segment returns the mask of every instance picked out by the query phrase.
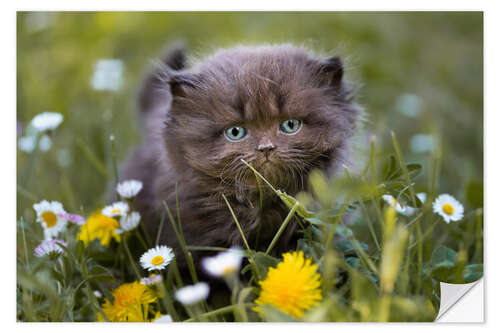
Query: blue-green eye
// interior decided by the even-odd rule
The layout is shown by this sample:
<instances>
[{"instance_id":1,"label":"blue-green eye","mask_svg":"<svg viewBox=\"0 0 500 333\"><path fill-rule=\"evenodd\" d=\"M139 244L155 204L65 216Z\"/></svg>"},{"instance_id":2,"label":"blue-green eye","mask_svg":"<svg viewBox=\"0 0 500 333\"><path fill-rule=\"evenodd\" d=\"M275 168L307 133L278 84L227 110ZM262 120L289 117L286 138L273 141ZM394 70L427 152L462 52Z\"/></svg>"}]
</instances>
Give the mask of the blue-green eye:
<instances>
[{"instance_id":1,"label":"blue-green eye","mask_svg":"<svg viewBox=\"0 0 500 333\"><path fill-rule=\"evenodd\" d=\"M296 119L287 119L280 124L280 130L285 133L288 134L294 134L298 132L300 130L301 126L301 121Z\"/></svg>"},{"instance_id":2,"label":"blue-green eye","mask_svg":"<svg viewBox=\"0 0 500 333\"><path fill-rule=\"evenodd\" d=\"M247 134L247 130L243 127L237 126L232 126L234 127L227 128L224 132L225 136L228 140L233 142L242 140L246 135Z\"/></svg>"}]
</instances>

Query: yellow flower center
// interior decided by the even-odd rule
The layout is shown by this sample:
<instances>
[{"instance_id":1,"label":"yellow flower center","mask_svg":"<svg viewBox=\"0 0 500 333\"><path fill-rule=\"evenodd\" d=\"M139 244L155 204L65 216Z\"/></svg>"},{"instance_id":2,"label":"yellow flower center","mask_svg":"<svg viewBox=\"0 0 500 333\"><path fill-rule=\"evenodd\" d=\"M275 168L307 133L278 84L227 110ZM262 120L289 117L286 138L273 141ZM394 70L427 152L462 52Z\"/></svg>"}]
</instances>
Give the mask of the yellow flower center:
<instances>
[{"instance_id":1,"label":"yellow flower center","mask_svg":"<svg viewBox=\"0 0 500 333\"><path fill-rule=\"evenodd\" d=\"M57 219L56 215L53 212L49 211L45 211L47 212L42 213L41 217L44 222L45 222L47 227L50 228L56 225Z\"/></svg>"},{"instance_id":2,"label":"yellow flower center","mask_svg":"<svg viewBox=\"0 0 500 333\"><path fill-rule=\"evenodd\" d=\"M393 205L396 206L397 204L397 202L395 198L392 198Z\"/></svg>"},{"instance_id":3,"label":"yellow flower center","mask_svg":"<svg viewBox=\"0 0 500 333\"><path fill-rule=\"evenodd\" d=\"M454 210L453 206L449 204L444 204L442 208L444 212L448 215L452 215L454 211Z\"/></svg>"},{"instance_id":4,"label":"yellow flower center","mask_svg":"<svg viewBox=\"0 0 500 333\"><path fill-rule=\"evenodd\" d=\"M116 208L112 210L111 213L112 214L117 214L121 213L120 209L116 209Z\"/></svg>"},{"instance_id":5,"label":"yellow flower center","mask_svg":"<svg viewBox=\"0 0 500 333\"><path fill-rule=\"evenodd\" d=\"M164 258L161 256L156 256L152 259L151 263L156 266L160 265L164 262Z\"/></svg>"},{"instance_id":6,"label":"yellow flower center","mask_svg":"<svg viewBox=\"0 0 500 333\"><path fill-rule=\"evenodd\" d=\"M225 269L224 267L223 274L224 275L226 275L232 273L234 271L233 267L226 267Z\"/></svg>"}]
</instances>

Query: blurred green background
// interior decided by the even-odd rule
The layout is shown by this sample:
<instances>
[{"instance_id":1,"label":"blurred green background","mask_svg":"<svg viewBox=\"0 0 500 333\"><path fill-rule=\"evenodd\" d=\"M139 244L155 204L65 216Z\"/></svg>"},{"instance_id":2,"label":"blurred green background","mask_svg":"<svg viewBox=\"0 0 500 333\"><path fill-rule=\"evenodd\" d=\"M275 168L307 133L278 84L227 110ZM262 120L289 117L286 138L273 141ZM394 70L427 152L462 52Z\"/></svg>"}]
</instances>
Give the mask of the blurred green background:
<instances>
[{"instance_id":1,"label":"blurred green background","mask_svg":"<svg viewBox=\"0 0 500 333\"><path fill-rule=\"evenodd\" d=\"M359 86L358 102L366 108L366 121L356 140L354 164L363 167L370 137L376 135L378 152L385 159L392 150L390 131L395 131L407 162L418 162L424 164L424 172L418 179L417 187L428 188L431 151L442 151L442 162L438 185L439 193L447 192L462 200L466 199L467 188L482 189L483 169L483 14L479 12L442 13L424 12L402 13L278 13L140 13L42 13L17 13L17 139L26 136L28 123L35 115L44 111L52 111L64 114L64 121L52 136L50 149L31 153L17 149L17 215L31 222L35 216L31 205L43 199L61 201L68 212L88 212L104 204L109 186L113 179L110 134L115 136L118 161L123 161L141 137L136 104L136 94L146 69L170 42L184 41L192 55L201 56L218 48L236 44L289 42L303 44L326 54L340 53L347 61L347 76ZM100 59L116 59L114 70L123 83L114 90L95 90L91 84L98 74L106 82L106 72L95 74Z\"/></svg>"}]
</instances>

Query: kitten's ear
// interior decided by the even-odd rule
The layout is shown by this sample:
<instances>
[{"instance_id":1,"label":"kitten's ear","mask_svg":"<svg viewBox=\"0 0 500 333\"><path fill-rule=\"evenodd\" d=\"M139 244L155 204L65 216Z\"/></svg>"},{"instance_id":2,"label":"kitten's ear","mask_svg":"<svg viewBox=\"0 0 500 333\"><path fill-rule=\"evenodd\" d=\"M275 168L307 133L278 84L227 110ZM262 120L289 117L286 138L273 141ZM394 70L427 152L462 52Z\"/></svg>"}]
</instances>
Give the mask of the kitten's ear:
<instances>
[{"instance_id":1,"label":"kitten's ear","mask_svg":"<svg viewBox=\"0 0 500 333\"><path fill-rule=\"evenodd\" d=\"M334 56L327 59L320 61L320 72L326 76L327 81L330 86L337 88L341 87L343 77L344 73L344 68L342 60L338 56Z\"/></svg>"},{"instance_id":2,"label":"kitten's ear","mask_svg":"<svg viewBox=\"0 0 500 333\"><path fill-rule=\"evenodd\" d=\"M169 80L170 90L173 97L186 97L187 93L185 89L189 87L194 89L199 84L199 80L197 75L192 73L186 72L177 72L170 76Z\"/></svg>"},{"instance_id":3,"label":"kitten's ear","mask_svg":"<svg viewBox=\"0 0 500 333\"><path fill-rule=\"evenodd\" d=\"M142 112L146 112L169 100L168 88L168 84L176 72L185 68L187 58L185 49L182 44L175 44L167 49L163 58L153 64L153 68L145 78L139 92L139 106Z\"/></svg>"}]
</instances>

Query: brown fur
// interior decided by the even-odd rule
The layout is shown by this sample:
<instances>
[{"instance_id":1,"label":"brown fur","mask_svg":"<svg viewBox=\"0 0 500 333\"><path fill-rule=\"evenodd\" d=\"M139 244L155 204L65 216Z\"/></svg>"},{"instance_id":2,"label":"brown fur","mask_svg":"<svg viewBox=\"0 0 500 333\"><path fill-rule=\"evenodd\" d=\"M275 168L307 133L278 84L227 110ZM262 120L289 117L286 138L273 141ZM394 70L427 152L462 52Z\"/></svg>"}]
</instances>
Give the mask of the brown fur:
<instances>
[{"instance_id":1,"label":"brown fur","mask_svg":"<svg viewBox=\"0 0 500 333\"><path fill-rule=\"evenodd\" d=\"M144 145L135 151L121 174L120 179L140 179L145 185L135 202L145 221L151 234L156 236L164 200L175 215L177 182L182 225L187 244L228 247L234 245L243 246L242 238L221 195L225 193L252 248L265 249L288 212L277 197L264 186L264 208L259 212L259 196L254 175L239 159L244 159L258 170L276 187L292 195L307 188L307 175L315 167L331 174L345 161L349 144L359 112L352 100L352 93L343 80L343 65L338 57L319 59L305 49L287 45L278 46L240 47L220 51L189 69L185 69L185 54L179 49L170 52L159 70L152 73L146 80L141 91L140 104L146 127ZM292 235L297 224L294 220L287 228L276 248L276 253L289 250L295 246ZM301 119L302 129L296 135L288 135L278 131L280 122L288 118ZM224 136L224 129L235 125L244 126L248 131L247 137L239 142L230 142ZM181 254L175 235L166 219L160 243L174 247L177 255ZM257 147L271 142L276 148L269 153L262 153ZM260 228L260 238L257 245L257 235Z\"/></svg>"}]
</instances>

